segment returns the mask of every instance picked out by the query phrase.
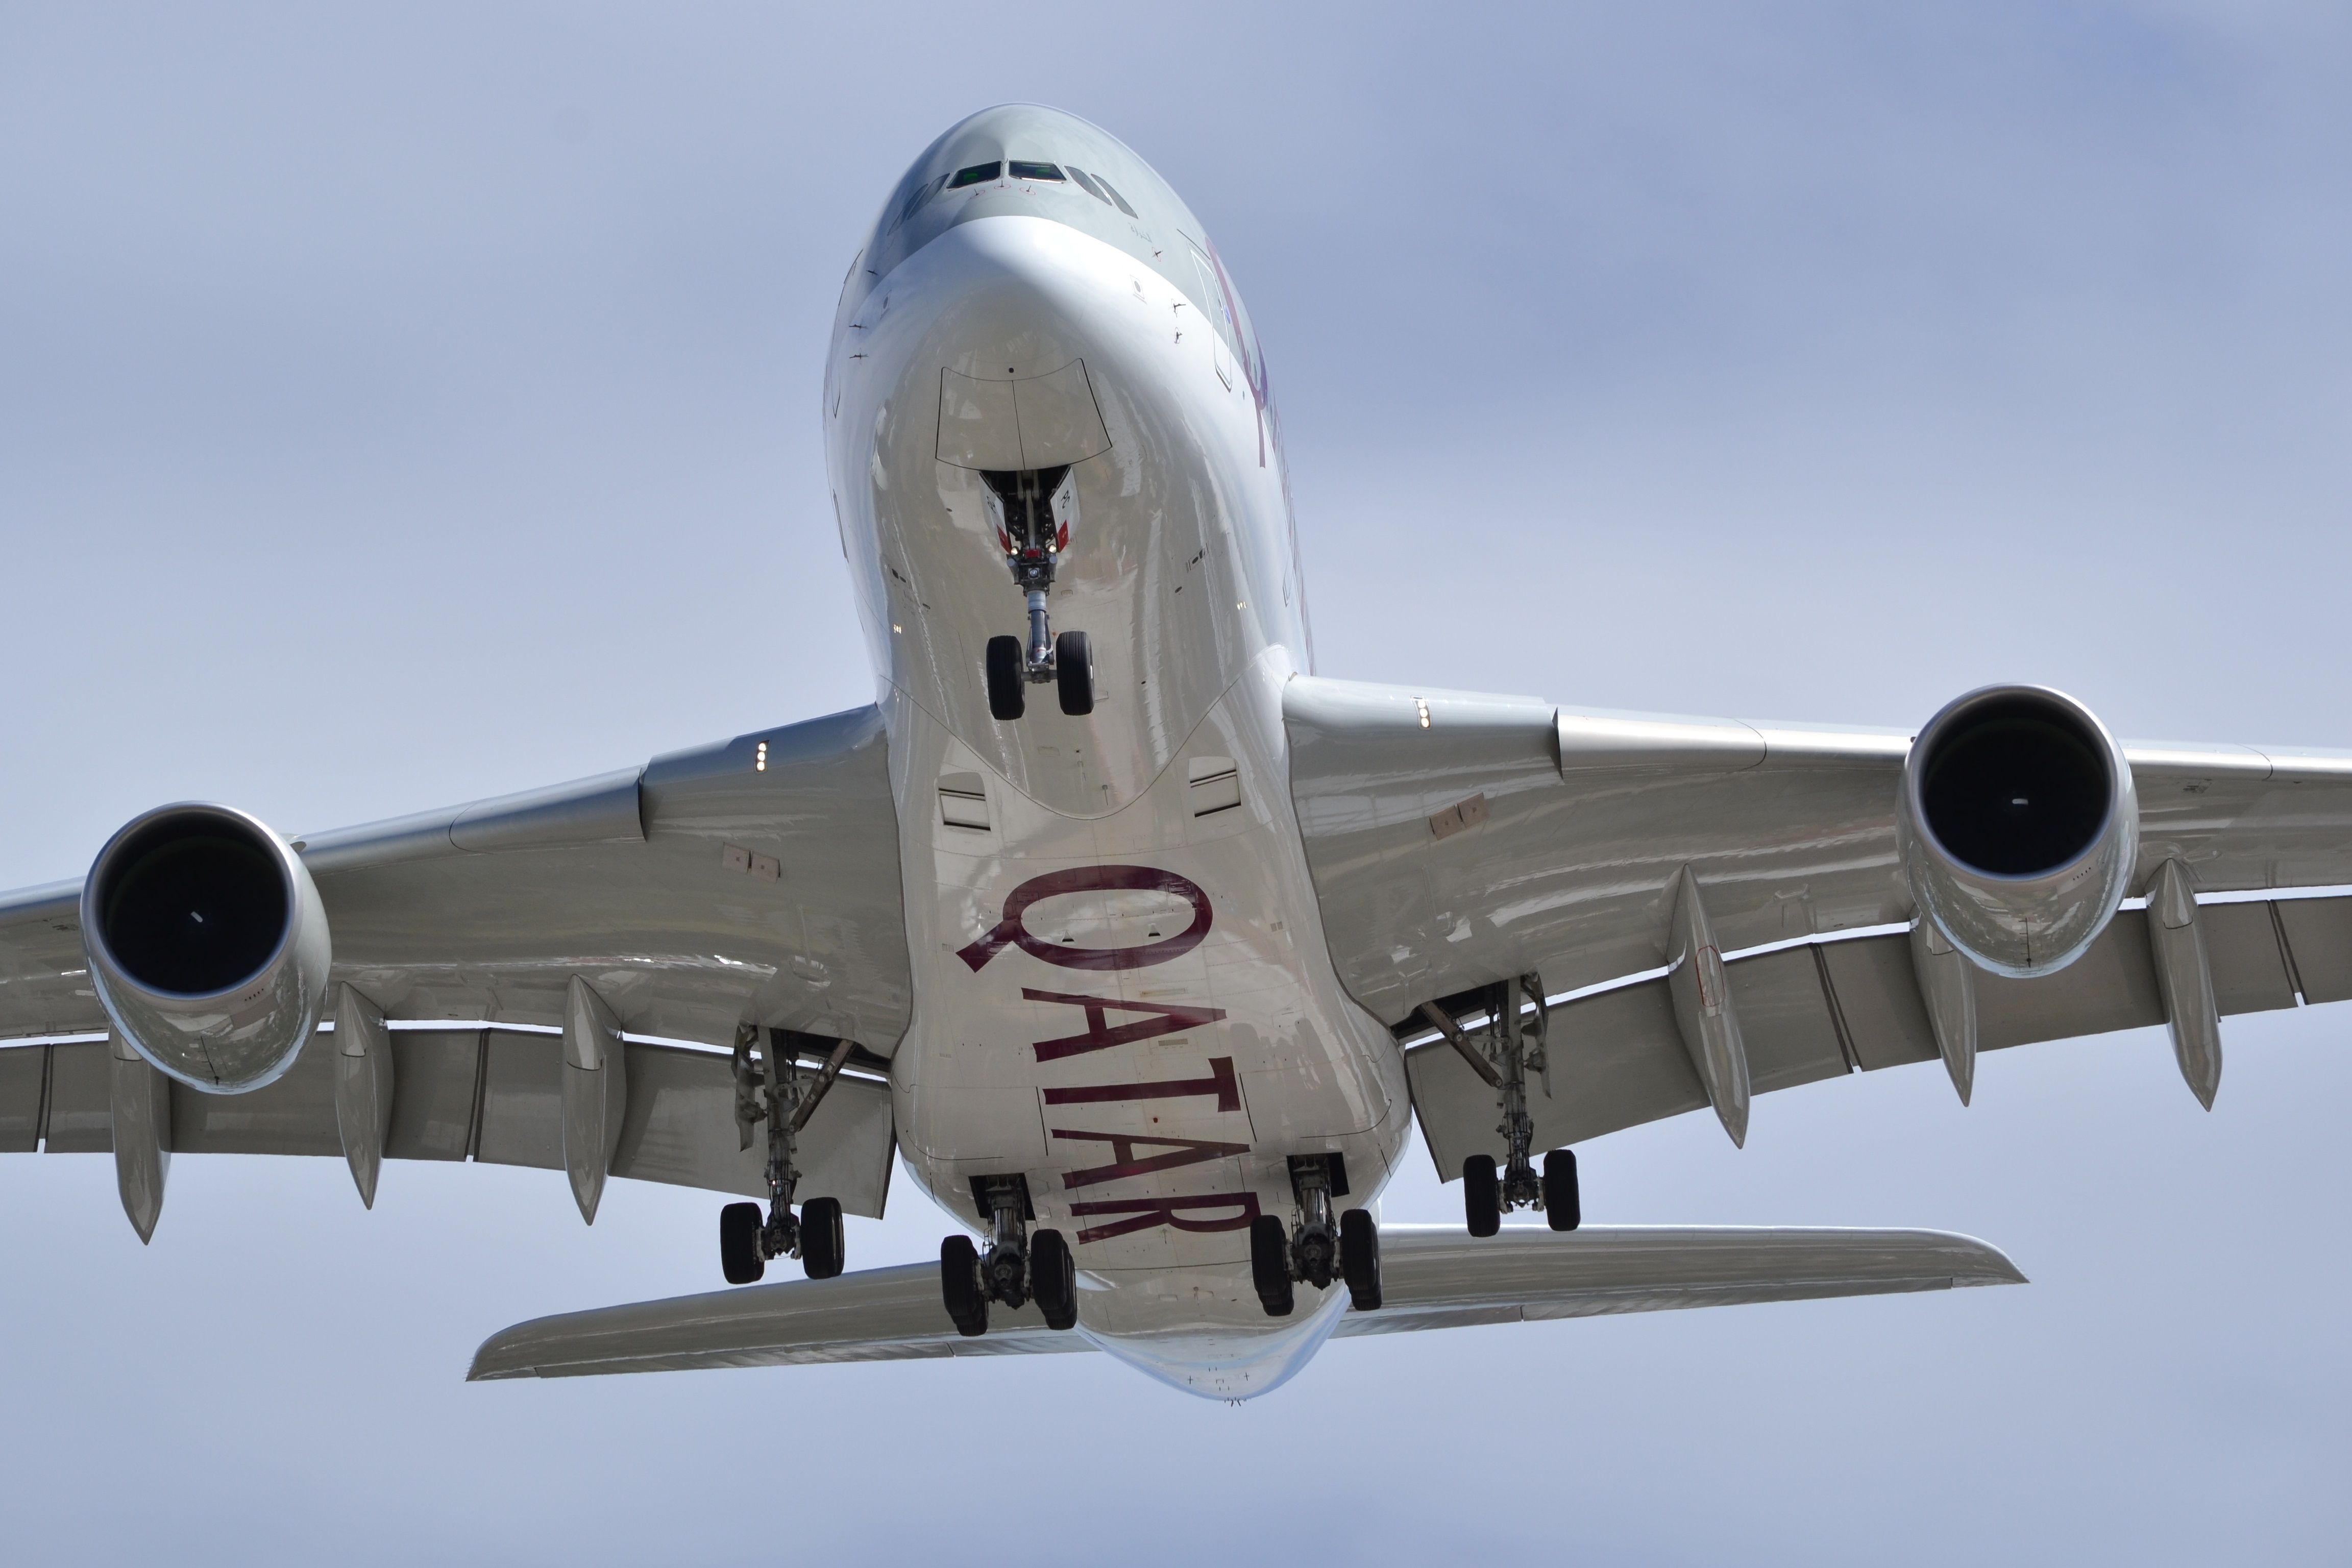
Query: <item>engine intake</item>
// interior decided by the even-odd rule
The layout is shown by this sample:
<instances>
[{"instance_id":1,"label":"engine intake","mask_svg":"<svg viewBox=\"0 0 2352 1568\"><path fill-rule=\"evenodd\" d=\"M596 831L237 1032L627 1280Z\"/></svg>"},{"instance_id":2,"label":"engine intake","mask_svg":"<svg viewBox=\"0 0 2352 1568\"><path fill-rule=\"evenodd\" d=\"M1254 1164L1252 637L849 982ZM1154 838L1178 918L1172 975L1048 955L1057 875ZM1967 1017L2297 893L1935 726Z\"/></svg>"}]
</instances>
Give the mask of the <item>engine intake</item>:
<instances>
[{"instance_id":1,"label":"engine intake","mask_svg":"<svg viewBox=\"0 0 2352 1568\"><path fill-rule=\"evenodd\" d=\"M2054 972L2077 959L2104 930L2126 891L2137 852L2137 805L2130 769L2118 745L2088 710L2063 693L2039 687L2000 686L1969 692L1942 709L1916 737L1904 766L1896 820L1907 880L1919 909L1956 947L1992 973L2022 978Z\"/></svg>"},{"instance_id":2,"label":"engine intake","mask_svg":"<svg viewBox=\"0 0 2352 1568\"><path fill-rule=\"evenodd\" d=\"M146 813L120 830L100 853L84 885L80 910L84 942L100 1001L122 1038L164 1073L202 1090L231 1094L261 1088L285 1072L320 1021L331 965L330 935L321 901L307 868L291 848L256 818L224 806L183 803Z\"/></svg>"}]
</instances>

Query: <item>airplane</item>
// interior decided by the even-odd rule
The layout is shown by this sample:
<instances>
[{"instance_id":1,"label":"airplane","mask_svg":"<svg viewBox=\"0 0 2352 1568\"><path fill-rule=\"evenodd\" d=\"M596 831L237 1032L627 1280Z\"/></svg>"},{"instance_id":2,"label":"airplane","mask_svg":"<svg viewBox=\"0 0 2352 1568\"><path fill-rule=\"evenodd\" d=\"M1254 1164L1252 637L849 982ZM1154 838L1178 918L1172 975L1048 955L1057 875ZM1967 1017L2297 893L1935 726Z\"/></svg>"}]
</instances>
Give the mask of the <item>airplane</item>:
<instances>
[{"instance_id":1,"label":"airplane","mask_svg":"<svg viewBox=\"0 0 2352 1568\"><path fill-rule=\"evenodd\" d=\"M175 1152L340 1156L371 1208L386 1159L467 1160L562 1171L587 1223L613 1175L719 1192L721 1289L519 1323L479 1347L473 1379L1098 1350L1192 1394L1237 1401L1280 1386L1331 1338L1580 1315L2023 1282L1998 1247L1937 1230L1583 1226L1576 1148L1615 1130L1703 1111L1743 1145L1756 1095L1863 1071L1938 1061L1966 1104L1980 1050L2164 1024L2189 1089L2210 1109L2221 1074L2221 1016L2352 995L2352 752L2118 742L2081 701L2030 683L1964 692L1912 732L1638 713L1316 674L1276 405L1249 314L1207 232L1163 179L1108 132L1051 108L1006 104L961 121L907 168L848 267L820 406L836 523L878 685L876 701L536 791L291 838L230 805L165 804L125 824L79 879L0 896L0 1150L111 1153L126 1215L151 1237ZM848 1271L845 1215L880 1216L898 1165L956 1221L937 1263ZM1465 1207L1462 1226L1381 1225L1377 1205L1415 1130Z\"/></svg>"}]
</instances>

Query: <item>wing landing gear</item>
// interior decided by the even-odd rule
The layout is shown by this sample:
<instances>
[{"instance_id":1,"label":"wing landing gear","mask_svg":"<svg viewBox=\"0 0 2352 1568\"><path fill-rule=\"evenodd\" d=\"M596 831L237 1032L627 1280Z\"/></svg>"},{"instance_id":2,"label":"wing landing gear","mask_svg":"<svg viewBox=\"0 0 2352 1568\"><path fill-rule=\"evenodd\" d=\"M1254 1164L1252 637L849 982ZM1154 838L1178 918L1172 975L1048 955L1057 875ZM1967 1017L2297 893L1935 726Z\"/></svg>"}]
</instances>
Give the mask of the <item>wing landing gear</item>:
<instances>
[{"instance_id":1,"label":"wing landing gear","mask_svg":"<svg viewBox=\"0 0 2352 1568\"><path fill-rule=\"evenodd\" d=\"M1370 1211L1358 1208L1337 1214L1335 1201L1348 1193L1344 1164L1338 1154L1292 1156L1288 1164L1300 1218L1287 1233L1279 1216L1260 1215L1251 1228L1253 1284L1268 1316L1287 1317L1295 1309L1295 1285L1304 1282L1321 1289L1340 1279L1349 1289L1354 1310L1375 1310L1381 1303L1377 1225Z\"/></svg>"},{"instance_id":2,"label":"wing landing gear","mask_svg":"<svg viewBox=\"0 0 2352 1568\"><path fill-rule=\"evenodd\" d=\"M855 1045L847 1039L834 1041L744 1024L739 1026L734 1045L735 1109L741 1150L751 1149L754 1123L766 1123L768 1205L764 1217L757 1203L733 1203L721 1209L720 1225L722 1269L730 1284L745 1284L761 1279L768 1260L797 1256L810 1279L832 1279L842 1272L846 1252L840 1200L824 1195L806 1200L796 1217L792 1210L800 1173L794 1163L794 1140L834 1084ZM832 1047L822 1068L804 1079L800 1063L803 1043Z\"/></svg>"},{"instance_id":3,"label":"wing landing gear","mask_svg":"<svg viewBox=\"0 0 2352 1568\"><path fill-rule=\"evenodd\" d=\"M1034 1300L1050 1330L1061 1331L1076 1327L1077 1312L1074 1258L1066 1238L1055 1228L1028 1228L1034 1216L1024 1177L1017 1175L973 1178L974 1197L990 1217L990 1239L984 1254L968 1236L950 1236L941 1245L942 1302L961 1335L976 1338L987 1333L992 1301L1017 1310Z\"/></svg>"},{"instance_id":4,"label":"wing landing gear","mask_svg":"<svg viewBox=\"0 0 2352 1568\"><path fill-rule=\"evenodd\" d=\"M1551 1092L1548 1049L1548 1008L1540 975L1527 973L1447 1001L1469 1003L1487 1014L1489 1024L1475 1036L1465 1033L1448 1005L1425 1002L1419 1011L1497 1094L1502 1119L1496 1129L1507 1149L1503 1165L1486 1153L1466 1158L1462 1171L1465 1224L1470 1236L1484 1237L1498 1233L1502 1215L1523 1207L1545 1213L1550 1229L1570 1232L1581 1223L1576 1160L1572 1151L1559 1148L1545 1154L1539 1175L1533 1158L1534 1123L1528 1106L1528 1076L1531 1070L1539 1078L1547 1100Z\"/></svg>"}]
</instances>

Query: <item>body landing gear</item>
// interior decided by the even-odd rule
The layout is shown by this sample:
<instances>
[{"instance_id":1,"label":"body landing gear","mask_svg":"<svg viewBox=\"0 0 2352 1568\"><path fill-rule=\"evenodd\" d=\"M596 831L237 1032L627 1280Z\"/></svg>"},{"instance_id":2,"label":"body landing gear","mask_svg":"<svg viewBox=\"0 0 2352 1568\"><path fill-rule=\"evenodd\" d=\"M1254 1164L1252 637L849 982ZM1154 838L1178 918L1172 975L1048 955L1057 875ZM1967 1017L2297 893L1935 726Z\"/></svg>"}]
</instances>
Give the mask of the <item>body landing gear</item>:
<instances>
[{"instance_id":1,"label":"body landing gear","mask_svg":"<svg viewBox=\"0 0 2352 1568\"><path fill-rule=\"evenodd\" d=\"M1476 1036L1466 1035L1447 1006L1424 1003L1419 1012L1497 1093L1502 1117L1496 1130L1506 1142L1506 1161L1499 1170L1495 1157L1482 1153L1465 1158L1462 1170L1465 1226L1473 1237L1496 1235L1503 1214L1523 1207L1544 1212L1553 1231L1572 1231L1580 1224L1580 1203L1574 1152L1559 1148L1545 1154L1540 1176L1532 1159L1534 1123L1528 1106L1527 1080L1530 1069L1539 1076L1549 1100L1548 1010L1540 977L1530 973L1482 988L1475 1004L1489 1015L1489 1025Z\"/></svg>"},{"instance_id":2,"label":"body landing gear","mask_svg":"<svg viewBox=\"0 0 2352 1568\"><path fill-rule=\"evenodd\" d=\"M1295 1310L1295 1285L1303 1282L1325 1289L1338 1279L1346 1284L1355 1310L1370 1311L1381 1305L1379 1248L1376 1222L1368 1209L1350 1209L1334 1218L1334 1199L1347 1194L1344 1167L1338 1155L1292 1156L1291 1175L1300 1216L1295 1230L1286 1233L1280 1216L1261 1214L1251 1225L1253 1284L1268 1316L1287 1317Z\"/></svg>"},{"instance_id":3,"label":"body landing gear","mask_svg":"<svg viewBox=\"0 0 2352 1568\"><path fill-rule=\"evenodd\" d=\"M720 1215L720 1249L724 1276L731 1285L761 1280L769 1259L798 1256L809 1279L830 1279L843 1272L845 1250L842 1207L837 1198L819 1197L806 1200L796 1217L792 1208L799 1173L793 1163L793 1140L830 1089L854 1046L850 1040L825 1041L783 1030L739 1026L734 1050L736 1114L742 1150L751 1148L753 1123L765 1121L770 1202L764 1217L757 1203L728 1204ZM805 1084L799 1063L800 1041L833 1047L823 1067Z\"/></svg>"},{"instance_id":4,"label":"body landing gear","mask_svg":"<svg viewBox=\"0 0 2352 1568\"><path fill-rule=\"evenodd\" d=\"M951 1236L943 1241L940 1251L942 1299L949 1316L961 1336L977 1338L987 1332L992 1301L1017 1310L1034 1299L1049 1329L1059 1331L1075 1328L1077 1318L1075 1261L1066 1238L1056 1229L1026 1227L1034 1216L1024 1176L975 1178L975 1195L991 1217L991 1242L984 1255L969 1236Z\"/></svg>"}]
</instances>

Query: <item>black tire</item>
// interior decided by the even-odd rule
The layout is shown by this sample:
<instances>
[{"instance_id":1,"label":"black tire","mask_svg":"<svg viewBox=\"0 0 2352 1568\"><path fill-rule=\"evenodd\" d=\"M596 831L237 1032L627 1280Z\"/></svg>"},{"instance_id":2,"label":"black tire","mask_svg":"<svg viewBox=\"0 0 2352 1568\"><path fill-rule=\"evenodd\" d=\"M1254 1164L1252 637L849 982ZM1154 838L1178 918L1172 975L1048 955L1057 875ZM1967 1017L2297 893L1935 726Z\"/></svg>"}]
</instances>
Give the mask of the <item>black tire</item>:
<instances>
[{"instance_id":1,"label":"black tire","mask_svg":"<svg viewBox=\"0 0 2352 1568\"><path fill-rule=\"evenodd\" d=\"M1043 1227L1031 1235L1029 1256L1033 1295L1049 1329L1058 1331L1073 1329L1078 1320L1074 1261L1070 1247L1059 1231Z\"/></svg>"},{"instance_id":2,"label":"black tire","mask_svg":"<svg viewBox=\"0 0 2352 1568\"><path fill-rule=\"evenodd\" d=\"M1382 1303L1378 1229L1371 1213L1360 1208L1345 1211L1340 1221L1340 1253L1343 1276L1350 1294L1352 1310L1359 1311L1377 1310Z\"/></svg>"},{"instance_id":3,"label":"black tire","mask_svg":"<svg viewBox=\"0 0 2352 1568\"><path fill-rule=\"evenodd\" d=\"M1087 634L1080 630L1060 633L1056 639L1056 679L1061 710L1068 716L1084 716L1091 713L1095 704L1092 658Z\"/></svg>"},{"instance_id":4,"label":"black tire","mask_svg":"<svg viewBox=\"0 0 2352 1568\"><path fill-rule=\"evenodd\" d=\"M1471 1236L1483 1238L1496 1235L1500 1227L1499 1184L1496 1163L1489 1155L1474 1155L1465 1159L1463 1168L1464 1197L1466 1227Z\"/></svg>"},{"instance_id":5,"label":"black tire","mask_svg":"<svg viewBox=\"0 0 2352 1568\"><path fill-rule=\"evenodd\" d=\"M746 1202L728 1205L722 1208L719 1224L723 1274L730 1284L746 1284L761 1280L765 1269L760 1242L764 1218L759 1204Z\"/></svg>"},{"instance_id":6,"label":"black tire","mask_svg":"<svg viewBox=\"0 0 2352 1568\"><path fill-rule=\"evenodd\" d=\"M806 1278L822 1280L838 1276L843 1270L845 1251L842 1208L839 1200L828 1196L808 1200L802 1207L800 1221L801 1255Z\"/></svg>"},{"instance_id":7,"label":"black tire","mask_svg":"<svg viewBox=\"0 0 2352 1568\"><path fill-rule=\"evenodd\" d=\"M1290 1316L1295 1307L1295 1290L1289 1273L1288 1239L1285 1226L1277 1216L1261 1215L1251 1223L1251 1249L1254 1284L1267 1316L1279 1318Z\"/></svg>"},{"instance_id":8,"label":"black tire","mask_svg":"<svg viewBox=\"0 0 2352 1568\"><path fill-rule=\"evenodd\" d=\"M987 1332L989 1303L980 1286L978 1252L972 1239L958 1234L943 1239L940 1250L942 1295L947 1312L960 1333L966 1337L978 1337Z\"/></svg>"},{"instance_id":9,"label":"black tire","mask_svg":"<svg viewBox=\"0 0 2352 1568\"><path fill-rule=\"evenodd\" d=\"M1545 1158L1542 1180L1548 1223L1552 1230L1564 1232L1576 1230L1580 1223L1580 1201L1576 1159L1572 1150L1559 1149L1549 1152Z\"/></svg>"},{"instance_id":10,"label":"black tire","mask_svg":"<svg viewBox=\"0 0 2352 1568\"><path fill-rule=\"evenodd\" d=\"M1019 638L1010 636L992 637L986 647L985 667L990 710L995 721L1009 721L1022 719L1025 709L1024 654Z\"/></svg>"}]
</instances>

